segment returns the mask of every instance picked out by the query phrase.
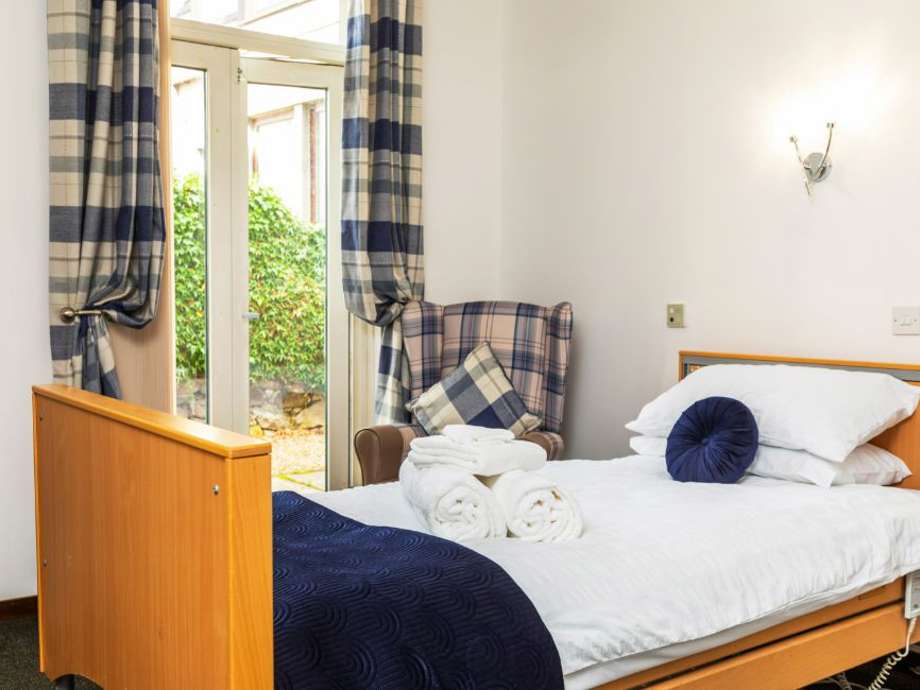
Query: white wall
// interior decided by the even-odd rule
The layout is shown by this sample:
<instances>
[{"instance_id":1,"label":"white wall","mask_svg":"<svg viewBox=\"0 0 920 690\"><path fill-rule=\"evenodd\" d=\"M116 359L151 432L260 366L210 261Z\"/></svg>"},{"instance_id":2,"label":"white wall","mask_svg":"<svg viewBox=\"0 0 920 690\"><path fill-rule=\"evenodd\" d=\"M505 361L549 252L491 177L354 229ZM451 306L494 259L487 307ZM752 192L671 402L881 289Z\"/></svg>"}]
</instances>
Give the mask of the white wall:
<instances>
[{"instance_id":1,"label":"white wall","mask_svg":"<svg viewBox=\"0 0 920 690\"><path fill-rule=\"evenodd\" d=\"M425 3L423 31L424 53L423 102L423 217L426 247L426 300L445 303L497 297L501 224L502 218L501 133L502 72L501 67L503 32L500 5L492 0L434 0Z\"/></svg>"},{"instance_id":2,"label":"white wall","mask_svg":"<svg viewBox=\"0 0 920 690\"><path fill-rule=\"evenodd\" d=\"M889 319L893 304L920 304L920 142L920 52L916 40L920 3L905 1L762 0L507 0L505 6L502 278L503 296L545 303L568 299L575 304L574 368L566 413L571 456L610 457L626 450L624 425L648 399L675 381L679 348L920 362L920 337L891 336ZM787 136L797 132L806 152L821 148L826 119L837 120L833 174L807 199ZM686 330L665 329L665 303L686 301ZM433 178L425 189L430 200L440 180ZM431 40L428 53L442 49Z\"/></svg>"},{"instance_id":3,"label":"white wall","mask_svg":"<svg viewBox=\"0 0 920 690\"><path fill-rule=\"evenodd\" d=\"M0 386L0 418L3 422L3 445L0 454L0 600L35 594L34 521L30 385L51 380L47 303L48 221L48 103L45 2L7 3L4 20L0 25L0 63L7 66L4 72L6 98L0 112L0 129L4 134L4 164L0 169L0 208L4 209L0 229L0 304L6 332L0 343L3 382Z\"/></svg>"}]
</instances>

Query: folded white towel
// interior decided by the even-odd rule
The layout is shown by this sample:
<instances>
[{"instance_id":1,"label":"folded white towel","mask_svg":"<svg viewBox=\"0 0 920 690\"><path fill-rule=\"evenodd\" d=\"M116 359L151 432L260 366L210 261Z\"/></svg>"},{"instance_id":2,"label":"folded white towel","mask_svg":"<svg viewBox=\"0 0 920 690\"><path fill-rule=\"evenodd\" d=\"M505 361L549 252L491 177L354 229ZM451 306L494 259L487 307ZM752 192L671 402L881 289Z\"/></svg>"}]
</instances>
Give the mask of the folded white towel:
<instances>
[{"instance_id":1,"label":"folded white towel","mask_svg":"<svg viewBox=\"0 0 920 690\"><path fill-rule=\"evenodd\" d=\"M403 493L421 523L437 536L459 541L506 536L507 530L502 510L493 492L469 472L447 466L417 467L414 463L406 461L400 466L399 479Z\"/></svg>"},{"instance_id":2,"label":"folded white towel","mask_svg":"<svg viewBox=\"0 0 920 690\"><path fill-rule=\"evenodd\" d=\"M502 442L479 444L460 444L445 436L428 436L414 439L410 444L410 451L407 460L420 467L439 465L446 465L458 468L477 475L490 476L517 469L533 471L541 469L545 464L547 458L546 451L538 444L525 441L514 440Z\"/></svg>"},{"instance_id":3,"label":"folded white towel","mask_svg":"<svg viewBox=\"0 0 920 690\"><path fill-rule=\"evenodd\" d=\"M516 438L511 431L504 429L492 428L470 425L448 425L442 430L443 435L452 440L462 444L485 443L491 443L512 441Z\"/></svg>"},{"instance_id":4,"label":"folded white towel","mask_svg":"<svg viewBox=\"0 0 920 690\"><path fill-rule=\"evenodd\" d=\"M572 496L547 478L537 473L514 470L501 475L483 480L491 488L503 510L509 531L512 535L528 541L556 542L579 538L583 529L583 521L579 506Z\"/></svg>"}]
</instances>

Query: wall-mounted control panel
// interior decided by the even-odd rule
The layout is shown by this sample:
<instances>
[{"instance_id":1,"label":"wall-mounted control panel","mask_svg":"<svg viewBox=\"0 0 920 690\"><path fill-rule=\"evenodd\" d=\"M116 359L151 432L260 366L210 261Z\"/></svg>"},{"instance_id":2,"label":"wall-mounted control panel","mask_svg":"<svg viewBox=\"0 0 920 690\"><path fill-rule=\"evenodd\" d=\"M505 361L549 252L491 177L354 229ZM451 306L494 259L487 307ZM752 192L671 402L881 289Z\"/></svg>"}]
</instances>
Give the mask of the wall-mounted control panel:
<instances>
[{"instance_id":1,"label":"wall-mounted control panel","mask_svg":"<svg viewBox=\"0 0 920 690\"><path fill-rule=\"evenodd\" d=\"M920 335L920 306L897 306L892 308L892 333L895 335Z\"/></svg>"},{"instance_id":2,"label":"wall-mounted control panel","mask_svg":"<svg viewBox=\"0 0 920 690\"><path fill-rule=\"evenodd\" d=\"M920 616L920 570L911 573L906 576L905 613L905 618L912 619Z\"/></svg>"},{"instance_id":3,"label":"wall-mounted control panel","mask_svg":"<svg viewBox=\"0 0 920 690\"><path fill-rule=\"evenodd\" d=\"M673 303L667 305L667 326L670 328L684 328L684 303Z\"/></svg>"}]
</instances>

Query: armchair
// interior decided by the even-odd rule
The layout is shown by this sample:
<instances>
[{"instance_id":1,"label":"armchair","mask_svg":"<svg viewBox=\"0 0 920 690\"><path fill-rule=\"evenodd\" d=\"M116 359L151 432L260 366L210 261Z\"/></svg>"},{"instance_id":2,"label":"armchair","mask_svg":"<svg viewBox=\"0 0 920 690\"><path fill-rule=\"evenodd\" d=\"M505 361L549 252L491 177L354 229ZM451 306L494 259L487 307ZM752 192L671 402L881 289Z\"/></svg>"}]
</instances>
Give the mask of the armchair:
<instances>
[{"instance_id":1,"label":"armchair","mask_svg":"<svg viewBox=\"0 0 920 690\"><path fill-rule=\"evenodd\" d=\"M406 305L401 318L406 355L409 367L410 394L413 399L435 384L459 366L470 352L484 341L488 343L529 411L544 420L541 428L523 435L522 439L542 445L551 460L561 457L564 445L561 433L569 347L572 325L572 306L566 302L550 307L505 301L460 303L445 306L416 301ZM365 484L395 481L412 439L425 435L424 429L415 423L372 426L358 431L353 441Z\"/></svg>"}]
</instances>

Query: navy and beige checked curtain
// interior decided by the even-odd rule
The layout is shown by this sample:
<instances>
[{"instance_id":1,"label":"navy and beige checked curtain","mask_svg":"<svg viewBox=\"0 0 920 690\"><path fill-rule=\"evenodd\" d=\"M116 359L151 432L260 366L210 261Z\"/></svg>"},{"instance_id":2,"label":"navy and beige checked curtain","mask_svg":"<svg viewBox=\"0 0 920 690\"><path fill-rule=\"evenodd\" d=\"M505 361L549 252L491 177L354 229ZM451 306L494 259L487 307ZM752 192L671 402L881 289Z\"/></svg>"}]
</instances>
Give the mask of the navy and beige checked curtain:
<instances>
[{"instance_id":1,"label":"navy and beige checked curtain","mask_svg":"<svg viewBox=\"0 0 920 690\"><path fill-rule=\"evenodd\" d=\"M156 313L164 254L165 224L158 151L159 46L157 0L48 0L49 97L50 101L50 298L51 346L55 381L120 398L120 390L105 319L137 329L151 321Z\"/></svg>"},{"instance_id":2,"label":"navy and beige checked curtain","mask_svg":"<svg viewBox=\"0 0 920 690\"><path fill-rule=\"evenodd\" d=\"M422 176L421 121L422 37L420 0L352 0L349 12L343 131L343 188L342 233L343 278L346 306L358 317L383 329L375 407L378 422L407 422L408 366L402 339L400 316L406 302L422 299L424 293L423 236L421 213Z\"/></svg>"}]
</instances>

